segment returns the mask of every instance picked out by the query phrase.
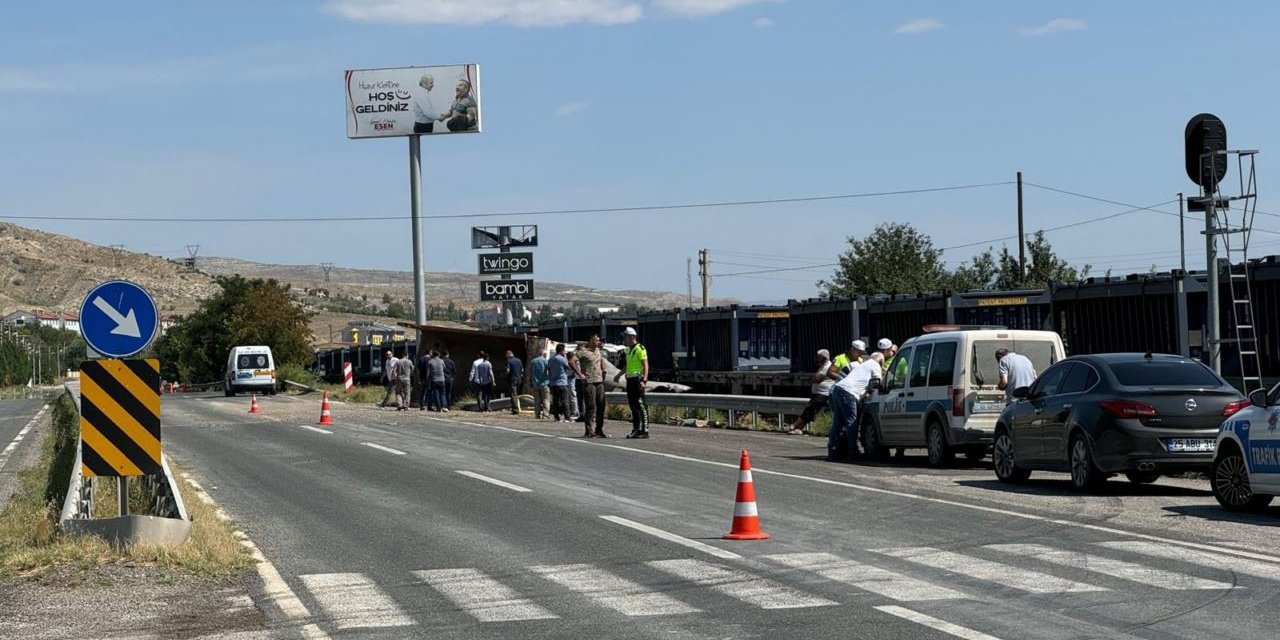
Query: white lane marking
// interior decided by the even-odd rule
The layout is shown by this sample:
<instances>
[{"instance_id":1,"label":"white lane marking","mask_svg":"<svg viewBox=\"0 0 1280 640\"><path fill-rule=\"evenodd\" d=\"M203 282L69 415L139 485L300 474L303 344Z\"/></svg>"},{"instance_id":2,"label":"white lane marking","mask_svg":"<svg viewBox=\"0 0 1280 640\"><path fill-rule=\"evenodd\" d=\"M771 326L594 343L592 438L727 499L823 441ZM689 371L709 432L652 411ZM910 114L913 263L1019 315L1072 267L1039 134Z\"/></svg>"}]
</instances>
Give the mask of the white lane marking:
<instances>
[{"instance_id":1,"label":"white lane marking","mask_svg":"<svg viewBox=\"0 0 1280 640\"><path fill-rule=\"evenodd\" d=\"M588 597L598 604L629 616L648 616L696 613L700 610L661 593L588 564L565 565L528 567L531 571L562 586Z\"/></svg>"},{"instance_id":2,"label":"white lane marking","mask_svg":"<svg viewBox=\"0 0 1280 640\"><path fill-rule=\"evenodd\" d=\"M457 470L456 473L468 477L498 486L503 487L518 492L530 492L530 489L509 483L474 472L463 470Z\"/></svg>"},{"instance_id":3,"label":"white lane marking","mask_svg":"<svg viewBox=\"0 0 1280 640\"><path fill-rule=\"evenodd\" d=\"M234 530L233 534L248 551L255 562L255 567L263 584L265 597L279 609L285 617L297 620L310 618L310 612L285 581L276 568L246 534L239 530ZM209 505L215 507L215 516L221 520L230 522L230 517L226 513L188 472L183 472L182 476L196 493L197 498ZM302 626L303 636L309 640L330 640L329 636L315 624L310 624Z\"/></svg>"},{"instance_id":4,"label":"white lane marking","mask_svg":"<svg viewBox=\"0 0 1280 640\"><path fill-rule=\"evenodd\" d=\"M1105 526L1022 512L947 499L818 477L769 470L753 466L753 473L807 481L872 493L949 506L998 515L1139 539L1271 562L1280 562L1280 556L1270 555L1235 549L1224 546L1180 540ZM738 469L740 465L587 440L578 438L558 437L562 441L591 446L611 448L632 453L656 456L713 466Z\"/></svg>"},{"instance_id":5,"label":"white lane marking","mask_svg":"<svg viewBox=\"0 0 1280 640\"><path fill-rule=\"evenodd\" d=\"M793 553L763 556L765 559L787 567L811 572L829 580L844 583L866 591L899 601L922 601L966 598L965 594L891 571L845 559L829 553Z\"/></svg>"},{"instance_id":6,"label":"white lane marking","mask_svg":"<svg viewBox=\"0 0 1280 640\"><path fill-rule=\"evenodd\" d=\"M728 569L711 563L695 559L649 561L647 565L698 585L712 588L740 601L765 609L779 609L812 607L837 605L833 601L796 590L772 580L741 571Z\"/></svg>"},{"instance_id":7,"label":"white lane marking","mask_svg":"<svg viewBox=\"0 0 1280 640\"><path fill-rule=\"evenodd\" d=\"M608 515L601 515L602 519L643 532L656 537L724 559L739 559L743 556L697 541L693 540L644 524L616 516Z\"/></svg>"},{"instance_id":8,"label":"white lane marking","mask_svg":"<svg viewBox=\"0 0 1280 640\"><path fill-rule=\"evenodd\" d=\"M1201 552L1189 554L1186 550L1143 541L1114 541L1095 544L1106 548L1137 553L1154 557L1168 559L1215 569L1272 580L1280 580L1280 565L1243 559L1225 555Z\"/></svg>"},{"instance_id":9,"label":"white lane marking","mask_svg":"<svg viewBox=\"0 0 1280 640\"><path fill-rule=\"evenodd\" d=\"M1043 594L1052 594L1078 592L1108 591L1104 588L1057 577L1052 575L995 562L985 559L927 547L874 550L874 552L906 560L910 562L972 577L1029 592Z\"/></svg>"},{"instance_id":10,"label":"white lane marking","mask_svg":"<svg viewBox=\"0 0 1280 640\"><path fill-rule=\"evenodd\" d=\"M1054 564L1092 572L1161 588L1175 590L1208 589L1233 589L1234 584L1200 578L1180 573L1155 568L1135 563L1074 551L1058 549L1038 544L991 544L985 548Z\"/></svg>"},{"instance_id":11,"label":"white lane marking","mask_svg":"<svg viewBox=\"0 0 1280 640\"><path fill-rule=\"evenodd\" d=\"M308 425L295 425L301 428L309 430L315 432L325 434L332 434L332 431Z\"/></svg>"},{"instance_id":12,"label":"white lane marking","mask_svg":"<svg viewBox=\"0 0 1280 640\"><path fill-rule=\"evenodd\" d=\"M462 610L482 622L501 622L558 618L555 614L521 597L512 589L475 568L414 571L413 575L442 594Z\"/></svg>"},{"instance_id":13,"label":"white lane marking","mask_svg":"<svg viewBox=\"0 0 1280 640\"><path fill-rule=\"evenodd\" d=\"M397 455L407 455L406 452L373 443L365 442L364 445L376 449Z\"/></svg>"},{"instance_id":14,"label":"white lane marking","mask_svg":"<svg viewBox=\"0 0 1280 640\"><path fill-rule=\"evenodd\" d=\"M4 467L13 452L23 440L44 413L44 409L41 409L16 435L0 454L0 470Z\"/></svg>"},{"instance_id":15,"label":"white lane marking","mask_svg":"<svg viewBox=\"0 0 1280 640\"><path fill-rule=\"evenodd\" d=\"M917 623L965 640L1000 640L999 638L914 611L903 607L892 605L875 606L876 610L913 622Z\"/></svg>"},{"instance_id":16,"label":"white lane marking","mask_svg":"<svg viewBox=\"0 0 1280 640\"><path fill-rule=\"evenodd\" d=\"M467 421L444 418L437 416L429 416L428 419L437 421L499 430L539 437L555 438L556 436L552 434L546 434L529 430L476 423Z\"/></svg>"},{"instance_id":17,"label":"white lane marking","mask_svg":"<svg viewBox=\"0 0 1280 640\"><path fill-rule=\"evenodd\" d=\"M405 614L391 599L367 577L358 573L303 574L299 578L316 600L337 629L393 627L411 626L417 623Z\"/></svg>"}]
</instances>

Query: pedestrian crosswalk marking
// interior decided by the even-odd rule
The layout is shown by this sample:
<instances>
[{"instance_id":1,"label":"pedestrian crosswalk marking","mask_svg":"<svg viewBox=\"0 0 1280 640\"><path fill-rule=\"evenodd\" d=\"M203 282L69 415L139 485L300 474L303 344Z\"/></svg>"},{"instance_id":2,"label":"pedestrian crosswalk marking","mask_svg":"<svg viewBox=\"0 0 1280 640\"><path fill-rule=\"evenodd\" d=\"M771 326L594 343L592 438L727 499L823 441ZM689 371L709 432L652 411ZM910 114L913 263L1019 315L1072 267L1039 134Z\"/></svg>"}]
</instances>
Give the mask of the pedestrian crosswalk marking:
<instances>
[{"instance_id":1,"label":"pedestrian crosswalk marking","mask_svg":"<svg viewBox=\"0 0 1280 640\"><path fill-rule=\"evenodd\" d=\"M300 579L338 629L411 626L417 623L403 613L390 598L369 579L360 573L303 574Z\"/></svg>"},{"instance_id":2,"label":"pedestrian crosswalk marking","mask_svg":"<svg viewBox=\"0 0 1280 640\"><path fill-rule=\"evenodd\" d=\"M772 580L695 559L649 561L647 565L698 585L712 588L740 601L765 609L785 609L837 605L833 601L799 591Z\"/></svg>"},{"instance_id":3,"label":"pedestrian crosswalk marking","mask_svg":"<svg viewBox=\"0 0 1280 640\"><path fill-rule=\"evenodd\" d=\"M1234 584L1204 579L1181 573L1159 569L1135 563L1074 551L1062 550L1038 544L993 544L985 547L997 551L1030 558L1053 564L1084 570L1166 589L1181 590L1206 589L1232 589Z\"/></svg>"},{"instance_id":4,"label":"pedestrian crosswalk marking","mask_svg":"<svg viewBox=\"0 0 1280 640\"><path fill-rule=\"evenodd\" d=\"M876 550L876 552L918 564L961 574L1025 591L1041 594L1106 591L1106 588L1061 578L1048 574L991 561L986 559L927 547Z\"/></svg>"},{"instance_id":5,"label":"pedestrian crosswalk marking","mask_svg":"<svg viewBox=\"0 0 1280 640\"><path fill-rule=\"evenodd\" d=\"M1117 541L1098 543L1099 546L1111 549L1130 552L1202 566L1272 580L1280 580L1280 564L1258 561L1222 554L1206 552L1144 541Z\"/></svg>"},{"instance_id":6,"label":"pedestrian crosswalk marking","mask_svg":"<svg viewBox=\"0 0 1280 640\"><path fill-rule=\"evenodd\" d=\"M844 559L830 553L793 553L764 556L768 560L790 568L799 569L814 573L826 579L850 585L866 591L899 601L922 601L966 598L965 594L891 571Z\"/></svg>"},{"instance_id":7,"label":"pedestrian crosswalk marking","mask_svg":"<svg viewBox=\"0 0 1280 640\"><path fill-rule=\"evenodd\" d=\"M908 609L899 606L886 605L874 607L876 610L923 625L965 640L1001 640L996 637Z\"/></svg>"},{"instance_id":8,"label":"pedestrian crosswalk marking","mask_svg":"<svg viewBox=\"0 0 1280 640\"><path fill-rule=\"evenodd\" d=\"M588 564L562 565L529 567L531 571L551 581L590 598L597 603L628 616L648 616L696 613L700 610L661 593Z\"/></svg>"},{"instance_id":9,"label":"pedestrian crosswalk marking","mask_svg":"<svg viewBox=\"0 0 1280 640\"><path fill-rule=\"evenodd\" d=\"M490 577L478 569L463 568L415 571L412 575L442 594L462 610L482 622L502 622L545 619L555 619L557 615L519 595L515 590Z\"/></svg>"}]
</instances>

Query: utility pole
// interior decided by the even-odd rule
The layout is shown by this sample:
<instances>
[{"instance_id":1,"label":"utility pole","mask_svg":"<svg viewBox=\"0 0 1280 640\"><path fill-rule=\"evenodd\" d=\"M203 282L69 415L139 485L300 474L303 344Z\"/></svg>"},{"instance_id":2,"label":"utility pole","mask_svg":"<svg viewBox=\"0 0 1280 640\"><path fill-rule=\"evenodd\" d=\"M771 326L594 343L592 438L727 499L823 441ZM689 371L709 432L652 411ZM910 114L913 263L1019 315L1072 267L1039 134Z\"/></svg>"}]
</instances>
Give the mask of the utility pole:
<instances>
[{"instance_id":1,"label":"utility pole","mask_svg":"<svg viewBox=\"0 0 1280 640\"><path fill-rule=\"evenodd\" d=\"M686 257L686 274L687 296L687 306L692 307L692 257Z\"/></svg>"},{"instance_id":2,"label":"utility pole","mask_svg":"<svg viewBox=\"0 0 1280 640\"><path fill-rule=\"evenodd\" d=\"M1205 229L1206 247L1208 311L1206 315L1206 324L1207 334L1205 342L1209 355L1209 366L1217 373L1221 374L1221 364L1219 308L1219 276L1216 244L1217 228L1216 222L1215 189L1204 189L1207 193L1205 212L1206 225Z\"/></svg>"},{"instance_id":3,"label":"utility pole","mask_svg":"<svg viewBox=\"0 0 1280 640\"><path fill-rule=\"evenodd\" d=\"M1023 210L1023 189L1022 172L1018 170L1017 175L1017 216L1018 236L1019 258L1019 278L1025 280L1026 276L1025 247L1024 219Z\"/></svg>"},{"instance_id":4,"label":"utility pole","mask_svg":"<svg viewBox=\"0 0 1280 640\"><path fill-rule=\"evenodd\" d=\"M699 274L701 279L702 291L702 308L707 308L709 301L709 286L710 282L709 267L709 250L702 248L699 252Z\"/></svg>"},{"instance_id":5,"label":"utility pole","mask_svg":"<svg viewBox=\"0 0 1280 640\"><path fill-rule=\"evenodd\" d=\"M1180 267L1185 275L1186 269L1185 225L1184 218L1184 193L1178 192L1179 210L1179 219L1180 223L1179 227L1180 247Z\"/></svg>"}]
</instances>

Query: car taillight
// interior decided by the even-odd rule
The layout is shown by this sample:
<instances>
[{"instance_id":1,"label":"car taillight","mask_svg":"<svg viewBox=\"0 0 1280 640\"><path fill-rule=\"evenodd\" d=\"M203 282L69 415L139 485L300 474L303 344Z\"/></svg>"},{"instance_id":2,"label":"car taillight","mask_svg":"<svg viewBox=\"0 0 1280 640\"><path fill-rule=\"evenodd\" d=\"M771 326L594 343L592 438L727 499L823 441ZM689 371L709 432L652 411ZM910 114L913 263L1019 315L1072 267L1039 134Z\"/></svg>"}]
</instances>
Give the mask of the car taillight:
<instances>
[{"instance_id":1,"label":"car taillight","mask_svg":"<svg viewBox=\"0 0 1280 640\"><path fill-rule=\"evenodd\" d=\"M952 415L955 417L963 417L967 414L965 405L966 393L964 388L959 388L951 387L950 391L952 402Z\"/></svg>"},{"instance_id":2,"label":"car taillight","mask_svg":"<svg viewBox=\"0 0 1280 640\"><path fill-rule=\"evenodd\" d=\"M1250 401L1246 399L1242 399L1227 404L1223 409L1221 413L1222 418L1229 417L1250 405Z\"/></svg>"},{"instance_id":3,"label":"car taillight","mask_svg":"<svg viewBox=\"0 0 1280 640\"><path fill-rule=\"evenodd\" d=\"M1133 418L1156 417L1158 413L1155 407L1140 402L1125 400L1100 401L1099 405L1105 413L1113 417L1128 418Z\"/></svg>"}]
</instances>

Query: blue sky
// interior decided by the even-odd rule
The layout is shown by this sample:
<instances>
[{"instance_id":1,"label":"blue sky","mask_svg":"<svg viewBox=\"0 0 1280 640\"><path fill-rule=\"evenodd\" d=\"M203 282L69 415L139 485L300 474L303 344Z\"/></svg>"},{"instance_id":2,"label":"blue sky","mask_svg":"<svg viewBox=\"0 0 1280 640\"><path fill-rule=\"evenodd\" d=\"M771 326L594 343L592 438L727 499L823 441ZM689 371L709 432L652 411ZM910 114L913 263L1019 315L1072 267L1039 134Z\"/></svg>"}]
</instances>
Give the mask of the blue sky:
<instances>
[{"instance_id":1,"label":"blue sky","mask_svg":"<svg viewBox=\"0 0 1280 640\"><path fill-rule=\"evenodd\" d=\"M1163 203L1192 188L1183 171L1182 128L1194 113L1213 111L1227 123L1231 147L1260 148L1261 210L1280 212L1267 159L1280 148L1275 112L1280 4L1244 1L1206 10L1201 3L859 2L804 0L300 0L289 2L83 2L5 3L0 18L0 215L165 217L350 216L408 215L407 144L405 139L348 140L344 133L343 69L476 62L482 66L484 133L423 141L425 215L790 198L1009 181L1019 169L1030 182L1139 205ZM1015 234L1015 189L1008 185L922 195L634 213L599 213L489 219L483 223L540 224L536 277L613 288L685 289L686 258L710 247L715 274L833 262L848 235L864 235L881 221L910 221L944 247ZM202 253L263 261L409 269L409 222L169 223L12 220L20 224L177 258L195 243ZM1157 213L1140 212L1048 234L1056 249L1073 262L1123 273L1178 265L1178 221ZM712 294L760 302L810 297L826 268L715 278ZM1117 213L1125 208L1028 187L1025 195L1028 230ZM474 220L427 221L427 269L471 272L476 267L467 232ZM1188 224L1188 263L1203 264L1201 226ZM1256 234L1256 254L1280 253L1280 234ZM1213 26L1214 40L1192 39L1203 21ZM983 247L947 251L953 265ZM1280 231L1280 217L1262 217L1257 226Z\"/></svg>"}]
</instances>

